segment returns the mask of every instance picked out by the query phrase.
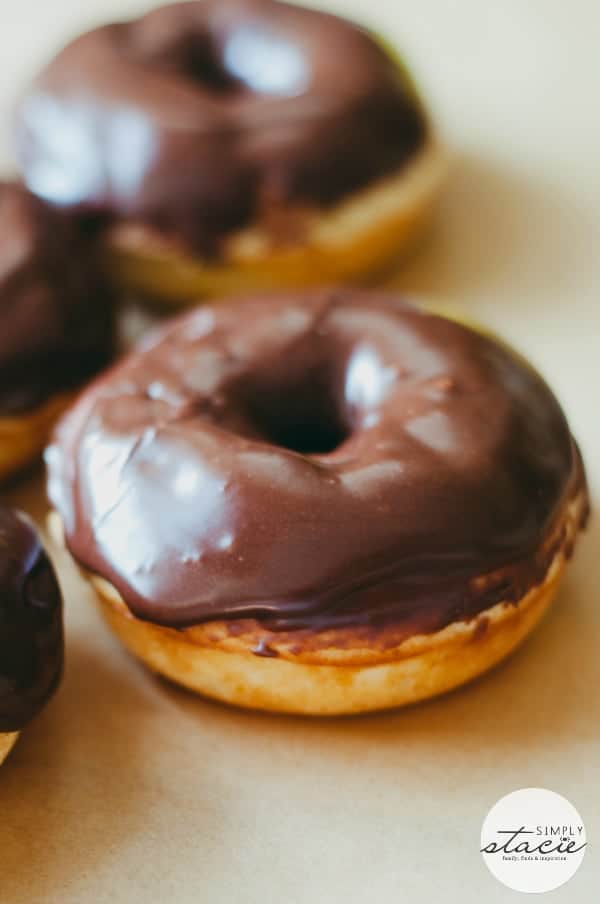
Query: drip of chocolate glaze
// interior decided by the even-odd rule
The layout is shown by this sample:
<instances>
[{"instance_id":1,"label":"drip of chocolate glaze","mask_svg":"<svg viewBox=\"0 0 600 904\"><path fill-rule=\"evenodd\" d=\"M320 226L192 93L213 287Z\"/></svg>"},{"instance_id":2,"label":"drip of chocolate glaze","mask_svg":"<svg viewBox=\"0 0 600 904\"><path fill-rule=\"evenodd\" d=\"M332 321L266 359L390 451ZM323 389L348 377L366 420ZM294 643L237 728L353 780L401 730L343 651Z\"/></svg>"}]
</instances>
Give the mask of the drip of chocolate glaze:
<instances>
[{"instance_id":1,"label":"drip of chocolate glaze","mask_svg":"<svg viewBox=\"0 0 600 904\"><path fill-rule=\"evenodd\" d=\"M53 568L40 542L34 527L25 516L5 507L0 507L0 732L19 731L34 717L52 695L61 677L63 661L62 598Z\"/></svg>"},{"instance_id":2,"label":"drip of chocolate glaze","mask_svg":"<svg viewBox=\"0 0 600 904\"><path fill-rule=\"evenodd\" d=\"M79 563L113 583L136 616L164 625L187 626L208 620L255 618L274 630L391 624L408 634L435 631L457 619L471 617L503 599L516 601L542 578L564 537L554 535L570 499L587 497L582 464L561 408L538 374L506 347L455 322L418 311L387 294L340 290L272 298L255 298L198 310L179 318L93 384L62 423L48 454L50 498L64 521L68 546Z\"/></svg>"},{"instance_id":3,"label":"drip of chocolate glaze","mask_svg":"<svg viewBox=\"0 0 600 904\"><path fill-rule=\"evenodd\" d=\"M399 169L415 155L426 140L427 126L421 104L406 76L375 40L359 27L337 17L271 0L206 0L162 7L132 22L99 27L69 44L45 69L23 97L17 112L16 141L24 177L30 189L55 205L117 220L134 220L206 254L217 254L220 238L277 209L329 205Z\"/></svg>"}]
</instances>

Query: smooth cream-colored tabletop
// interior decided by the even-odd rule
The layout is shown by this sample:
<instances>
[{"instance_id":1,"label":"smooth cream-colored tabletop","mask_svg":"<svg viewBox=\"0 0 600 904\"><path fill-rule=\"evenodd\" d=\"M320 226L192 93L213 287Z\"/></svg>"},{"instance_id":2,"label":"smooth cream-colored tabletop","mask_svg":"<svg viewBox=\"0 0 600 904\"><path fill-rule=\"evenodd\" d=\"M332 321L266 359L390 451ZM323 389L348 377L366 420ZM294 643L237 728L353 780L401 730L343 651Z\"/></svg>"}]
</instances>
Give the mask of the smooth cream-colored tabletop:
<instances>
[{"instance_id":1,"label":"smooth cream-colored tabletop","mask_svg":"<svg viewBox=\"0 0 600 904\"><path fill-rule=\"evenodd\" d=\"M586 823L589 846L583 865L571 882L549 896L550 901L589 904L598 900L600 877L600 520L592 520L554 608L531 640L503 666L476 683L439 700L387 715L341 720L314 721L241 712L199 700L150 676L122 651L99 620L86 589L64 557L56 553L65 592L68 660L64 685L50 706L25 732L0 774L0 904L187 904L423 902L509 902L523 896L502 887L488 872L479 853L480 824L491 805L509 791L528 786L547 787L571 799ZM365 20L403 48L431 102L452 156L451 176L432 238L393 282L438 303L455 305L515 344L535 362L559 395L582 447L595 500L600 492L600 115L598 110L600 7L594 0L372 0L324 4ZM145 8L145 3L122 0L0 0L0 111L8 117L12 99L24 81L61 42L85 25ZM41 519L45 509L42 474L10 495ZM10 159L8 128L3 131L3 157Z\"/></svg>"}]
</instances>

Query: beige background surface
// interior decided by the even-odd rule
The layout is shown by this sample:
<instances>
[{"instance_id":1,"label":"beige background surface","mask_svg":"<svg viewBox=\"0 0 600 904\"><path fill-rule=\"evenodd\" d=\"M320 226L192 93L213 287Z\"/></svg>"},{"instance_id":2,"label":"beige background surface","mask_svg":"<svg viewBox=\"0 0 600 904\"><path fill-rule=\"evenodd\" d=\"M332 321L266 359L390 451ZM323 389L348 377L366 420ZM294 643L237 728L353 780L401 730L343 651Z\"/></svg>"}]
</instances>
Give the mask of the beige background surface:
<instances>
[{"instance_id":1,"label":"beige background surface","mask_svg":"<svg viewBox=\"0 0 600 904\"><path fill-rule=\"evenodd\" d=\"M0 903L5 904L131 904L135 902L286 902L509 902L520 897L495 883L478 855L480 825L489 807L502 795L521 786L545 786L566 795L584 816L591 845L576 878L549 898L554 902L592 904L600 886L600 610L600 522L596 519L581 546L558 603L530 643L501 668L474 685L438 701L389 715L341 721L315 722L242 713L196 700L148 676L117 647L94 613L86 592L67 562L60 561L67 598L68 667L62 691L44 714L27 730L0 775ZM401 286L462 308L506 337L532 358L554 386L581 441L596 502L600 481L600 117L598 110L600 7L592 0L407 0L339 1L327 6L362 16L403 46L431 100L453 154L453 173L433 239L396 281ZM2 53L0 108L5 113L20 84L55 46L80 27L145 5L115 0L0 0ZM41 478L13 495L39 515L43 513Z\"/></svg>"}]
</instances>

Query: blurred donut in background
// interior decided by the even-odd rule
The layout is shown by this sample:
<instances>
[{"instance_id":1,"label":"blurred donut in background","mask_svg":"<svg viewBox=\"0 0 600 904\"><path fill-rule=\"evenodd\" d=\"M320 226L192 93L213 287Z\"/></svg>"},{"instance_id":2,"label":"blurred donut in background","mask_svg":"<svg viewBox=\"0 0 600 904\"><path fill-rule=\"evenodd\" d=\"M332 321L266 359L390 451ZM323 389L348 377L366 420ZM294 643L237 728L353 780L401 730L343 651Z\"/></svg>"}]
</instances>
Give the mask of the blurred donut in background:
<instances>
[{"instance_id":1,"label":"blurred donut in background","mask_svg":"<svg viewBox=\"0 0 600 904\"><path fill-rule=\"evenodd\" d=\"M108 270L119 287L175 305L202 296L281 286L321 285L363 278L379 270L413 244L427 224L445 167L427 112L404 65L367 31L339 17L271 0L200 0L161 7L134 21L100 27L74 40L42 71L18 105L16 135L19 159L27 186L50 204L88 216L99 225Z\"/></svg>"},{"instance_id":2,"label":"blurred donut in background","mask_svg":"<svg viewBox=\"0 0 600 904\"><path fill-rule=\"evenodd\" d=\"M0 479L4 479L28 467L40 456L54 422L70 401L79 387L111 359L114 341L114 317L112 297L95 263L95 253L72 219L52 209L15 182L0 182Z\"/></svg>"}]
</instances>

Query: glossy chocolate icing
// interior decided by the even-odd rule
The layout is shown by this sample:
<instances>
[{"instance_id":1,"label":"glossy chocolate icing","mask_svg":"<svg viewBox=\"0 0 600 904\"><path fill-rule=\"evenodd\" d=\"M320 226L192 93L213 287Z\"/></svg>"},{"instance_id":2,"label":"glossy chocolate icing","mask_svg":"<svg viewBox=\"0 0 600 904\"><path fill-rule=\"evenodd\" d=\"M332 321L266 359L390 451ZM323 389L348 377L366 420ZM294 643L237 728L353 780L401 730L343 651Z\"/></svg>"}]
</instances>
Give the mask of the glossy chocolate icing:
<instances>
[{"instance_id":1,"label":"glossy chocolate icing","mask_svg":"<svg viewBox=\"0 0 600 904\"><path fill-rule=\"evenodd\" d=\"M544 544L568 498L586 490L581 463L562 410L541 377L505 347L454 322L420 312L390 295L333 289L313 294L251 299L198 309L174 321L91 386L59 427L48 454L50 498L64 521L68 547L79 563L114 583L135 615L164 625L187 626L207 620L253 617L274 630L392 623L410 632L433 631L458 618L471 616L501 600L516 600L544 575L554 550Z\"/></svg>"},{"instance_id":2,"label":"glossy chocolate icing","mask_svg":"<svg viewBox=\"0 0 600 904\"><path fill-rule=\"evenodd\" d=\"M113 348L113 315L110 297L95 271L92 252L85 239L67 217L55 212L16 183L0 182L0 417L33 409L57 393L73 389L108 362Z\"/></svg>"},{"instance_id":3,"label":"glossy chocolate icing","mask_svg":"<svg viewBox=\"0 0 600 904\"><path fill-rule=\"evenodd\" d=\"M141 222L206 253L216 253L219 237L288 205L301 208L332 203L379 178L398 170L423 145L427 122L407 77L365 30L331 15L270 0L205 0L162 7L130 23L107 25L81 36L66 47L40 75L20 103L17 119L17 146L26 181L34 192L60 206Z\"/></svg>"},{"instance_id":4,"label":"glossy chocolate icing","mask_svg":"<svg viewBox=\"0 0 600 904\"><path fill-rule=\"evenodd\" d=\"M19 731L42 708L54 691L61 677L63 661L62 601L60 590L51 564L39 540L36 530L25 516L3 506L0 509L0 732Z\"/></svg>"}]
</instances>

